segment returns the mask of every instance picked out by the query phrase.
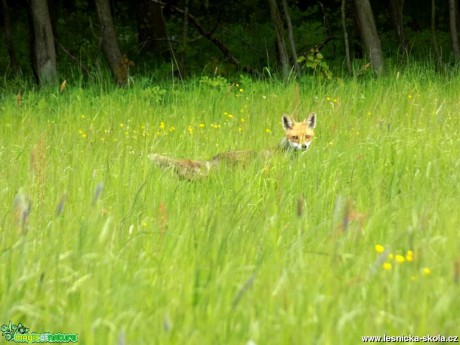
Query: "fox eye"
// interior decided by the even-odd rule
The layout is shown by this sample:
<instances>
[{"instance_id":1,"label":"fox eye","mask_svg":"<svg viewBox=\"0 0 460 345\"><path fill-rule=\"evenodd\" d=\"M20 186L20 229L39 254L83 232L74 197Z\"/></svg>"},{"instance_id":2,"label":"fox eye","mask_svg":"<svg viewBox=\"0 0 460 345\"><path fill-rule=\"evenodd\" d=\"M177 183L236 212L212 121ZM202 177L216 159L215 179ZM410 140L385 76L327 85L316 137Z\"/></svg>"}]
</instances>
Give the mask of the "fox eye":
<instances>
[{"instance_id":1,"label":"fox eye","mask_svg":"<svg viewBox=\"0 0 460 345\"><path fill-rule=\"evenodd\" d=\"M312 136L310 135L306 135L306 139L309 140L310 140Z\"/></svg>"},{"instance_id":2,"label":"fox eye","mask_svg":"<svg viewBox=\"0 0 460 345\"><path fill-rule=\"evenodd\" d=\"M298 140L300 138L296 135L295 135L291 137L293 141L294 140Z\"/></svg>"}]
</instances>

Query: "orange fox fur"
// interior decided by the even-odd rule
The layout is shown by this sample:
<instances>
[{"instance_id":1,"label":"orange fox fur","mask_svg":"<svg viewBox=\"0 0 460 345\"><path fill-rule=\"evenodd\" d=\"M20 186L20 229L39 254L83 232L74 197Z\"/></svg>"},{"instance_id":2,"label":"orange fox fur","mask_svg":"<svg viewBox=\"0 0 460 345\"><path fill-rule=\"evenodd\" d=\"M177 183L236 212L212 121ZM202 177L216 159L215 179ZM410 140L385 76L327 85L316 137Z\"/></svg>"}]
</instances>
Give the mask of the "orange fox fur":
<instances>
[{"instance_id":1,"label":"orange fox fur","mask_svg":"<svg viewBox=\"0 0 460 345\"><path fill-rule=\"evenodd\" d=\"M149 159L157 166L161 168L174 170L180 177L190 180L207 176L210 171L223 164L230 165L245 165L259 156L266 158L273 156L277 152L293 152L304 151L308 149L314 136L314 129L316 125L316 113L311 113L305 120L299 122L295 120L290 116L285 113L282 117L282 124L285 136L279 145L274 149L268 149L261 152L249 151L232 151L218 154L208 160L202 160L180 159L154 153L149 155Z\"/></svg>"}]
</instances>

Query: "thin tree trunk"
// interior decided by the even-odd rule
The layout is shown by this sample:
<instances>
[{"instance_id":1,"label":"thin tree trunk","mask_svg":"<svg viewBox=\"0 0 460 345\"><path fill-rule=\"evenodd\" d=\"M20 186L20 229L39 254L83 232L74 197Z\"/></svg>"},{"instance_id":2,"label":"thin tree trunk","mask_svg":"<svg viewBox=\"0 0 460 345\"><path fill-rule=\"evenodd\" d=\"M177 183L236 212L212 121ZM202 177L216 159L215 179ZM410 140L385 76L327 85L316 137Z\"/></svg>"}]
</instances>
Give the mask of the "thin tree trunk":
<instances>
[{"instance_id":1,"label":"thin tree trunk","mask_svg":"<svg viewBox=\"0 0 460 345\"><path fill-rule=\"evenodd\" d=\"M346 0L342 0L341 3L341 10L342 22L343 34L345 50L346 63L348 72L351 76L352 70L350 54L349 43L347 30L346 23Z\"/></svg>"},{"instance_id":2,"label":"thin tree trunk","mask_svg":"<svg viewBox=\"0 0 460 345\"><path fill-rule=\"evenodd\" d=\"M186 64L187 60L188 40L189 24L188 20L189 12L189 0L186 0L185 3L183 18L182 39L181 45L180 60L180 68L181 74L186 73L187 69L187 65Z\"/></svg>"},{"instance_id":3,"label":"thin tree trunk","mask_svg":"<svg viewBox=\"0 0 460 345\"><path fill-rule=\"evenodd\" d=\"M292 58L294 63L295 70L298 78L299 77L301 73L299 64L297 60L298 60L296 49L293 32L292 24L287 3L287 0L282 0L283 9L285 16L288 32L288 36L291 49Z\"/></svg>"},{"instance_id":4,"label":"thin tree trunk","mask_svg":"<svg viewBox=\"0 0 460 345\"><path fill-rule=\"evenodd\" d=\"M197 18L192 15L191 13L187 12L187 13L182 9L176 6L157 0L150 0L156 3L160 4L164 6L167 6L172 9L178 13L183 15L187 15L189 21L198 31L201 34L215 45L223 54L229 61L231 63L238 68L240 65L239 61L223 43L223 42L214 36L212 31L207 31L200 23Z\"/></svg>"},{"instance_id":5,"label":"thin tree trunk","mask_svg":"<svg viewBox=\"0 0 460 345\"><path fill-rule=\"evenodd\" d=\"M289 77L289 69L290 71L289 63L289 59L284 38L284 32L280 14L276 1L277 0L268 0L273 24L275 28L277 40L277 44L281 66L282 72L283 81L287 81Z\"/></svg>"},{"instance_id":6,"label":"thin tree trunk","mask_svg":"<svg viewBox=\"0 0 460 345\"><path fill-rule=\"evenodd\" d=\"M460 52L458 36L456 19L457 5L457 1L455 0L449 0L449 11L450 27L450 31L453 50L455 62L459 62L460 58Z\"/></svg>"},{"instance_id":7,"label":"thin tree trunk","mask_svg":"<svg viewBox=\"0 0 460 345\"><path fill-rule=\"evenodd\" d=\"M47 85L55 83L57 79L56 56L53 33L50 18L47 2L47 0L31 0L29 1L31 11L33 27L33 45L35 61L33 63L35 64L39 85Z\"/></svg>"},{"instance_id":8,"label":"thin tree trunk","mask_svg":"<svg viewBox=\"0 0 460 345\"><path fill-rule=\"evenodd\" d=\"M122 61L122 56L119 47L114 26L109 1L107 0L95 0L95 2L101 27L101 41L103 50L113 76L115 76L119 85L124 85L127 80L127 75L122 75L121 72L124 74L124 68L120 68L119 65Z\"/></svg>"},{"instance_id":9,"label":"thin tree trunk","mask_svg":"<svg viewBox=\"0 0 460 345\"><path fill-rule=\"evenodd\" d=\"M404 30L404 21L403 23L404 15L403 17L404 0L389 0L390 4L390 13L392 20L395 32L401 47L405 55L409 54L408 53L408 48L407 41Z\"/></svg>"},{"instance_id":10,"label":"thin tree trunk","mask_svg":"<svg viewBox=\"0 0 460 345\"><path fill-rule=\"evenodd\" d=\"M376 74L378 75L382 73L384 69L383 54L380 41L374 19L372 9L368 0L354 0L357 16L357 20L362 40L367 54L373 69Z\"/></svg>"},{"instance_id":11,"label":"thin tree trunk","mask_svg":"<svg viewBox=\"0 0 460 345\"><path fill-rule=\"evenodd\" d=\"M436 57L438 66L441 70L443 70L443 66L442 57L439 47L436 34L436 5L435 0L431 0L431 26L432 42Z\"/></svg>"},{"instance_id":12,"label":"thin tree trunk","mask_svg":"<svg viewBox=\"0 0 460 345\"><path fill-rule=\"evenodd\" d=\"M13 75L16 76L19 74L19 64L16 56L16 52L14 46L12 34L12 27L11 20L10 9L7 3L7 0L1 0L2 4L3 15L5 31L5 35L7 48L10 61L10 65Z\"/></svg>"},{"instance_id":13,"label":"thin tree trunk","mask_svg":"<svg viewBox=\"0 0 460 345\"><path fill-rule=\"evenodd\" d=\"M167 36L166 27L161 5L149 0L139 0L137 3L137 18L139 42L141 49L152 53L158 55L167 51Z\"/></svg>"},{"instance_id":14,"label":"thin tree trunk","mask_svg":"<svg viewBox=\"0 0 460 345\"><path fill-rule=\"evenodd\" d=\"M456 13L455 14L456 20L456 24L457 32L460 31L460 18L459 1L457 0L455 0Z\"/></svg>"}]
</instances>

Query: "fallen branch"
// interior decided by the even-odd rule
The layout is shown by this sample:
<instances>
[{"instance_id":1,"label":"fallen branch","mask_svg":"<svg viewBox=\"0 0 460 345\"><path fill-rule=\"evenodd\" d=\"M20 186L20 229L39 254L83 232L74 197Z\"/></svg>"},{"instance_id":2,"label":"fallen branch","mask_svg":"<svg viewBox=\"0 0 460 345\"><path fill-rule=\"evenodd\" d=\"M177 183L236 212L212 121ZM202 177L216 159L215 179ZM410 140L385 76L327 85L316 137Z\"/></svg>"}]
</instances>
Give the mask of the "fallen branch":
<instances>
[{"instance_id":1,"label":"fallen branch","mask_svg":"<svg viewBox=\"0 0 460 345\"><path fill-rule=\"evenodd\" d=\"M163 2L158 0L150 0L153 2L159 4L164 7L167 7L173 10L182 15L186 14L191 24L193 24L199 32L202 35L214 44L232 64L239 68L240 64L239 60L231 54L230 50L218 39L213 35L214 28L211 32L206 30L194 16L188 12L187 13L182 9L176 6L169 4Z\"/></svg>"},{"instance_id":2,"label":"fallen branch","mask_svg":"<svg viewBox=\"0 0 460 345\"><path fill-rule=\"evenodd\" d=\"M61 51L64 53L88 76L90 75L90 71L89 70L85 65L81 63L79 59L78 59L70 53L70 51L65 48L60 42L55 39L55 41Z\"/></svg>"}]
</instances>

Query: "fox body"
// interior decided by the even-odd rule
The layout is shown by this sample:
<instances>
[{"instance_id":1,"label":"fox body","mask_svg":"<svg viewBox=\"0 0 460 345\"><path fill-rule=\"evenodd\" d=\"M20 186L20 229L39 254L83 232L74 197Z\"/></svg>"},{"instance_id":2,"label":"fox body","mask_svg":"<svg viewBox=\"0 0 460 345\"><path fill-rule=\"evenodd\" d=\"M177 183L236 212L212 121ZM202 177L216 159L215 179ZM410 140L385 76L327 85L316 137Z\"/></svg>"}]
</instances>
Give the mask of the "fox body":
<instances>
[{"instance_id":1,"label":"fox body","mask_svg":"<svg viewBox=\"0 0 460 345\"><path fill-rule=\"evenodd\" d=\"M161 168L170 169L174 170L180 177L190 180L207 176L211 170L223 164L232 166L237 165L245 165L252 161L258 157L268 158L279 152L299 152L306 151L309 147L314 136L314 129L316 126L316 113L311 113L305 120L299 122L295 120L290 116L285 113L282 117L282 125L285 135L278 147L257 152L253 151L232 151L218 154L209 160L178 159L158 154L150 154L149 159L156 165Z\"/></svg>"}]
</instances>

